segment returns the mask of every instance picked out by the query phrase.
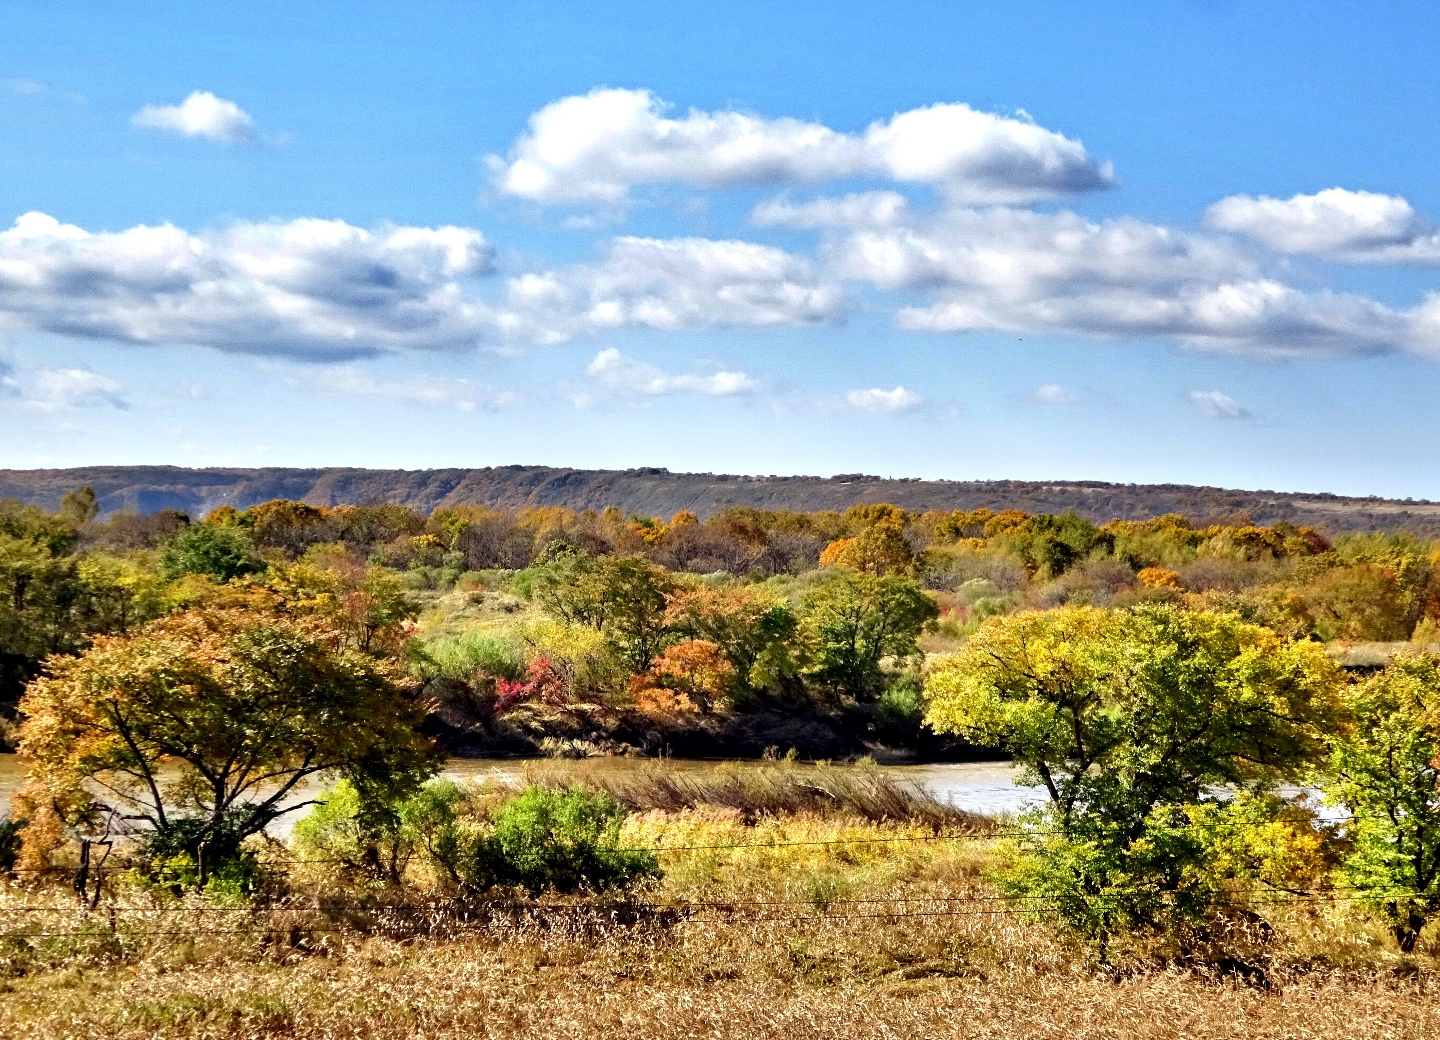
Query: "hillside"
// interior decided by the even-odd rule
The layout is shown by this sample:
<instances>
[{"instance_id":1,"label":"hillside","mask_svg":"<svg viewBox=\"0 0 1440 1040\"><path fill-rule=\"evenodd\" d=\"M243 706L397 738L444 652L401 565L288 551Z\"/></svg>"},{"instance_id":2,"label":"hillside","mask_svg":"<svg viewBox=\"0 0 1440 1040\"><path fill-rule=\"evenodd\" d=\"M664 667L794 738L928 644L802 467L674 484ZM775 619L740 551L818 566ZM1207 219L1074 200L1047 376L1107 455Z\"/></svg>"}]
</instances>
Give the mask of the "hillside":
<instances>
[{"instance_id":1,"label":"hillside","mask_svg":"<svg viewBox=\"0 0 1440 1040\"><path fill-rule=\"evenodd\" d=\"M857 474L831 476L741 476L705 473L676 473L649 467L620 471L521 466L408 471L347 468L187 468L156 466L101 466L53 470L0 470L0 499L13 498L55 509L63 493L83 483L95 487L105 515L120 510L149 512L168 507L198 516L225 503L240 507L280 497L327 505L389 501L424 510L463 503L502 507L565 506L579 510L615 505L628 512L666 517L684 508L704 517L731 505L811 511L882 501L913 509L1013 509L1054 514L1071 509L1095 521L1181 513L1193 519L1249 517L1262 524L1290 521L1330 532L1407 529L1429 537L1440 536L1440 503L1170 485L1127 485L1098 482L957 481L891 480Z\"/></svg>"}]
</instances>

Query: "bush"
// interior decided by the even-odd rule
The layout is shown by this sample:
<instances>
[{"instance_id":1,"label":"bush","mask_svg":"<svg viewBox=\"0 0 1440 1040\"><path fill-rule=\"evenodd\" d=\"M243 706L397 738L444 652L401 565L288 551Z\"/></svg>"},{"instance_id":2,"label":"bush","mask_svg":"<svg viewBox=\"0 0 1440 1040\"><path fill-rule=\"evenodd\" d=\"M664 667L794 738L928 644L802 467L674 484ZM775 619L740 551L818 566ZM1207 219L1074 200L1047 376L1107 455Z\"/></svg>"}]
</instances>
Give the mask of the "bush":
<instances>
[{"instance_id":1,"label":"bush","mask_svg":"<svg viewBox=\"0 0 1440 1040\"><path fill-rule=\"evenodd\" d=\"M895 679L882 694L875 707L874 718L877 730L882 738L903 742L914 740L923 721L926 706L921 682L907 674Z\"/></svg>"},{"instance_id":2,"label":"bush","mask_svg":"<svg viewBox=\"0 0 1440 1040\"><path fill-rule=\"evenodd\" d=\"M26 820L0 819L0 871L8 871L13 870L21 848L21 831L28 825Z\"/></svg>"},{"instance_id":3,"label":"bush","mask_svg":"<svg viewBox=\"0 0 1440 1040\"><path fill-rule=\"evenodd\" d=\"M208 524L200 524L182 529L176 537L161 550L159 562L161 571L167 579L173 580L187 574L200 574L208 576L220 583L265 570L265 563L255 555L249 536L242 529Z\"/></svg>"},{"instance_id":4,"label":"bush","mask_svg":"<svg viewBox=\"0 0 1440 1040\"><path fill-rule=\"evenodd\" d=\"M237 810L226 814L217 825L210 817L185 817L171 820L168 830L148 833L140 845L144 862L143 875L148 882L182 889L202 889L213 894L239 896L254 893L263 884L264 872L256 857L240 845L248 833L248 812Z\"/></svg>"},{"instance_id":5,"label":"bush","mask_svg":"<svg viewBox=\"0 0 1440 1040\"><path fill-rule=\"evenodd\" d=\"M626 814L624 809L607 795L576 785L560 793L535 786L502 804L492 816L492 831L478 844L471 872L472 886L482 888L513 884L533 894L548 890L565 893L587 890L599 892L627 888L643 879L660 875L658 860L650 851L625 849L619 846L619 830Z\"/></svg>"},{"instance_id":6,"label":"bush","mask_svg":"<svg viewBox=\"0 0 1440 1040\"><path fill-rule=\"evenodd\" d=\"M464 681L480 675L515 681L525 673L525 665L522 649L515 640L502 633L482 630L434 640L425 644L421 672L428 678L441 678Z\"/></svg>"}]
</instances>

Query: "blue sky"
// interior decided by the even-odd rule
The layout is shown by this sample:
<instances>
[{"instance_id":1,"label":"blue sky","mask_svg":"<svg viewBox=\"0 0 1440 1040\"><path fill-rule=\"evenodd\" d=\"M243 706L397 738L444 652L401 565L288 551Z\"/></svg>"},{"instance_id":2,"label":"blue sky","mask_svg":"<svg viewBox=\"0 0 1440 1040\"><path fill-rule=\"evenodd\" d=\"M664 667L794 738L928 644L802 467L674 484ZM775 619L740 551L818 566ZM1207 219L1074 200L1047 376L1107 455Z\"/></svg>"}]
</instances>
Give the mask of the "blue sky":
<instances>
[{"instance_id":1,"label":"blue sky","mask_svg":"<svg viewBox=\"0 0 1440 1040\"><path fill-rule=\"evenodd\" d=\"M436 467L517 463L745 472L1173 482L1440 498L1440 295L1440 137L1440 10L1431 4L1193 2L1166 4L636 4L373 4L359 5L7 4L0 13L0 466L126 463Z\"/></svg>"}]
</instances>

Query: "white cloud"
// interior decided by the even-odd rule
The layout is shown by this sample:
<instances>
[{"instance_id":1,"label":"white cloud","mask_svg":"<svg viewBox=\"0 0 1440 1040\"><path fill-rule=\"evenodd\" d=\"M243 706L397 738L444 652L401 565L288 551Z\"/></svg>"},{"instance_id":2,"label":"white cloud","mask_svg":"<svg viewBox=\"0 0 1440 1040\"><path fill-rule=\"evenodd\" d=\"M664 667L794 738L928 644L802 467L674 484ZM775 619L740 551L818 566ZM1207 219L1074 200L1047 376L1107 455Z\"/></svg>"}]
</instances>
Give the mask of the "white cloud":
<instances>
[{"instance_id":1,"label":"white cloud","mask_svg":"<svg viewBox=\"0 0 1440 1040\"><path fill-rule=\"evenodd\" d=\"M1206 220L1212 227L1247 235L1280 252L1317 255L1352 262L1410 262L1440 264L1440 232L1401 197L1335 187L1311 195L1297 194L1287 200L1239 195L1220 200L1207 211Z\"/></svg>"},{"instance_id":2,"label":"white cloud","mask_svg":"<svg viewBox=\"0 0 1440 1040\"><path fill-rule=\"evenodd\" d=\"M1068 212L1050 214L1003 208L951 209L928 215L896 211L892 223L830 231L821 242L829 276L839 279L863 279L887 290L928 292L930 303L900 309L895 319L902 328L929 331L1036 331L1116 337L1174 337L1198 348L1275 354L1358 353L1406 349L1424 353L1440 352L1440 303L1433 310L1398 311L1364 297L1327 291L1303 292L1271 278L1254 259L1225 237L1182 232L1126 217L1093 222Z\"/></svg>"},{"instance_id":3,"label":"white cloud","mask_svg":"<svg viewBox=\"0 0 1440 1040\"><path fill-rule=\"evenodd\" d=\"M0 235L0 322L62 334L138 343L192 344L230 351L315 359L353 357L402 348L453 348L473 345L494 325L490 310L466 296L461 280L490 272L491 250L479 231L451 226L435 228L384 226L369 231L338 221L303 219L288 222L238 223L224 230L193 234L170 225L140 226L116 233L92 233L40 213L27 213Z\"/></svg>"},{"instance_id":4,"label":"white cloud","mask_svg":"<svg viewBox=\"0 0 1440 1040\"><path fill-rule=\"evenodd\" d=\"M867 412L873 414L895 414L912 411L921 406L923 402L921 396L897 384L891 391L877 388L851 390L844 395L845 406L850 410Z\"/></svg>"},{"instance_id":5,"label":"white cloud","mask_svg":"<svg viewBox=\"0 0 1440 1040\"><path fill-rule=\"evenodd\" d=\"M15 376L15 366L5 358L0 355L0 397L14 397L20 395L20 385Z\"/></svg>"},{"instance_id":6,"label":"white cloud","mask_svg":"<svg viewBox=\"0 0 1440 1040\"><path fill-rule=\"evenodd\" d=\"M1032 395L1035 400L1043 404L1060 406L1074 404L1080 400L1080 395L1074 391L1060 384L1050 383L1036 388Z\"/></svg>"},{"instance_id":7,"label":"white cloud","mask_svg":"<svg viewBox=\"0 0 1440 1040\"><path fill-rule=\"evenodd\" d=\"M422 375L393 378L382 378L352 366L326 367L291 380L292 385L303 387L314 386L329 394L393 401L430 407L453 408L466 413L477 410L496 411L519 403L520 395L513 391L497 391L462 380L445 379Z\"/></svg>"},{"instance_id":8,"label":"white cloud","mask_svg":"<svg viewBox=\"0 0 1440 1040\"><path fill-rule=\"evenodd\" d=\"M51 412L66 408L86 408L111 407L124 410L130 406L123 394L121 385L111 378L83 369L40 369L30 380L29 390L26 394L26 405L40 411Z\"/></svg>"},{"instance_id":9,"label":"white cloud","mask_svg":"<svg viewBox=\"0 0 1440 1040\"><path fill-rule=\"evenodd\" d=\"M891 228L906 221L910 213L909 201L897 192L878 191L851 194L837 198L822 197L798 203L782 198L764 200L752 210L751 219L758 225L813 229L844 228Z\"/></svg>"},{"instance_id":10,"label":"white cloud","mask_svg":"<svg viewBox=\"0 0 1440 1040\"><path fill-rule=\"evenodd\" d=\"M14 94L25 96L38 96L47 93L48 88L45 84L35 79L21 77L19 78L8 78L0 81L8 91Z\"/></svg>"},{"instance_id":11,"label":"white cloud","mask_svg":"<svg viewBox=\"0 0 1440 1040\"><path fill-rule=\"evenodd\" d=\"M1192 390L1187 395L1190 402L1205 415L1217 419L1249 419L1254 417L1253 413L1243 407L1233 398L1219 391L1213 390L1206 391Z\"/></svg>"},{"instance_id":12,"label":"white cloud","mask_svg":"<svg viewBox=\"0 0 1440 1040\"><path fill-rule=\"evenodd\" d=\"M844 313L844 297L839 285L819 279L809 262L776 248L745 242L693 238L666 240L625 237L614 240L606 257L599 263L516 277L508 281L505 306L497 321L506 335L542 342L563 342L577 335L629 327L669 330L705 327L763 327L832 321Z\"/></svg>"},{"instance_id":13,"label":"white cloud","mask_svg":"<svg viewBox=\"0 0 1440 1040\"><path fill-rule=\"evenodd\" d=\"M720 397L748 394L758 389L758 383L744 372L721 370L707 375L693 374L667 374L656 368L624 356L618 349L608 348L599 352L586 368L587 375L608 389L625 394L656 396L675 394L693 394Z\"/></svg>"},{"instance_id":14,"label":"white cloud","mask_svg":"<svg viewBox=\"0 0 1440 1040\"><path fill-rule=\"evenodd\" d=\"M146 105L132 116L131 124L140 128L174 132L187 137L199 137L224 144L245 144L253 137L253 119L234 102L220 98L208 91L193 91L181 104L168 106Z\"/></svg>"},{"instance_id":15,"label":"white cloud","mask_svg":"<svg viewBox=\"0 0 1440 1040\"><path fill-rule=\"evenodd\" d=\"M809 261L772 247L737 240L616 238L600 262L520 275L507 280L500 304L485 301L471 281L492 272L492 249L482 234L470 228L387 226L366 230L338 221L309 219L258 224L241 222L222 230L193 233L168 225L94 234L41 213L27 213L0 235L0 324L123 342L199 345L235 352L333 361L405 349L471 349L485 340L550 343L622 328L673 330L716 327L760 327L826 322L843 316L846 301L839 284L820 278Z\"/></svg>"},{"instance_id":16,"label":"white cloud","mask_svg":"<svg viewBox=\"0 0 1440 1040\"><path fill-rule=\"evenodd\" d=\"M635 185L675 183L710 189L749 184L812 183L847 177L866 177L939 186L953 199L974 203L1019 203L1108 188L1115 184L1112 167L1089 156L1081 143L1037 125L1023 113L1011 118L978 111L964 104L939 104L896 114L890 120L873 122L863 133L844 133L818 123L789 118L769 118L736 111L702 112L694 109L679 119L666 115L668 106L648 90L596 89L587 94L562 98L535 112L506 157L488 156L496 187L503 193L543 203L621 204Z\"/></svg>"}]
</instances>

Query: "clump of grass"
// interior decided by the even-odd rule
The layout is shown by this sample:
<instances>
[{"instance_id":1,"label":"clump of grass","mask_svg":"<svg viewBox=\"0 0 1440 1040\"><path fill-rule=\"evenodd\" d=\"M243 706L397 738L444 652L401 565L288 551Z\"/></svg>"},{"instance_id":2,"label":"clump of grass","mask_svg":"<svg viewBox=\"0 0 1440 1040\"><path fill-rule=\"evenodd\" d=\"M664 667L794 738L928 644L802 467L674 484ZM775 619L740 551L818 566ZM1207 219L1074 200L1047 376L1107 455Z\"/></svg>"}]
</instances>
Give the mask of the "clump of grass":
<instances>
[{"instance_id":1,"label":"clump of grass","mask_svg":"<svg viewBox=\"0 0 1440 1040\"><path fill-rule=\"evenodd\" d=\"M668 770L663 763L623 775L600 767L593 770L570 767L559 773L537 766L527 777L529 782L556 789L580 782L604 792L624 807L637 812L655 811L674 812L705 807L735 810L747 824L763 818L802 815L851 818L876 823L918 824L935 829L983 832L994 828L990 819L943 802L913 782L894 778L877 769L820 766L730 767L723 764L708 772Z\"/></svg>"}]
</instances>

